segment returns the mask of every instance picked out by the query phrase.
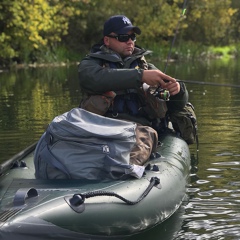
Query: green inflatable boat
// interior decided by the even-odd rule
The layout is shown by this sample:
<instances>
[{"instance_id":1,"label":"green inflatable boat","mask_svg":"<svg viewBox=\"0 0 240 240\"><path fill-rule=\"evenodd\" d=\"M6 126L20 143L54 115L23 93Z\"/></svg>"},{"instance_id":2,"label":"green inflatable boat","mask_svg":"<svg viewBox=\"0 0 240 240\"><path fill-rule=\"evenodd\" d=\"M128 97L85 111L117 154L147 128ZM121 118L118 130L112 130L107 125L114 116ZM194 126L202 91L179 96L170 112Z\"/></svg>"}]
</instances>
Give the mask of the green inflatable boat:
<instances>
[{"instance_id":1,"label":"green inflatable boat","mask_svg":"<svg viewBox=\"0 0 240 240\"><path fill-rule=\"evenodd\" d=\"M135 234L138 234L161 223L171 216L180 206L185 196L191 164L189 148L186 142L171 131L167 131L159 136L160 144L158 150L159 155L147 163L144 174L141 178L128 178L124 180L94 180L72 179L35 179L34 154L36 144L34 144L0 165L0 239L4 240L13 239L23 240L62 239L124 239Z\"/></svg>"}]
</instances>

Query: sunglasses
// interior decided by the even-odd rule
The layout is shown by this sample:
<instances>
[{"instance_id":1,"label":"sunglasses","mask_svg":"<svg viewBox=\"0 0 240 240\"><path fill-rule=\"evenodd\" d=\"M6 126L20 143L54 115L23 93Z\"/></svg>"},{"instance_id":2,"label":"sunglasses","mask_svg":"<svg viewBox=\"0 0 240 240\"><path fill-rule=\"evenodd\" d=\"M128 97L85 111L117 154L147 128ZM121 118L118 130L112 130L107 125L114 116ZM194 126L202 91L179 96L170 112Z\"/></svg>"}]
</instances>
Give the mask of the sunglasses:
<instances>
[{"instance_id":1,"label":"sunglasses","mask_svg":"<svg viewBox=\"0 0 240 240\"><path fill-rule=\"evenodd\" d=\"M135 42L136 40L136 36L134 33L130 35L129 34L125 34L111 35L107 35L108 37L117 39L119 42L126 42L130 39Z\"/></svg>"}]
</instances>

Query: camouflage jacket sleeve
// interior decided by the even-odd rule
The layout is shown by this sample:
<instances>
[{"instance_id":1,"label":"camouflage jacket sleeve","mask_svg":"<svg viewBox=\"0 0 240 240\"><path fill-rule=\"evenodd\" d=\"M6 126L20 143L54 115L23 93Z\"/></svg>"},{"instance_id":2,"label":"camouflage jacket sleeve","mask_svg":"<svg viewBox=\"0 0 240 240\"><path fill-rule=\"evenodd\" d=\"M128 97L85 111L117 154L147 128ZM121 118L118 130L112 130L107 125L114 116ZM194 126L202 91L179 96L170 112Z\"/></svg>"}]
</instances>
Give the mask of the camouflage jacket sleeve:
<instances>
[{"instance_id":1,"label":"camouflage jacket sleeve","mask_svg":"<svg viewBox=\"0 0 240 240\"><path fill-rule=\"evenodd\" d=\"M142 80L143 69L129 69L123 68L115 69L103 66L103 60L95 58L89 56L82 60L78 68L78 74L80 83L80 87L81 87L83 91L89 94L101 94L108 91L115 91L129 89L138 88L142 85L141 78Z\"/></svg>"}]
</instances>

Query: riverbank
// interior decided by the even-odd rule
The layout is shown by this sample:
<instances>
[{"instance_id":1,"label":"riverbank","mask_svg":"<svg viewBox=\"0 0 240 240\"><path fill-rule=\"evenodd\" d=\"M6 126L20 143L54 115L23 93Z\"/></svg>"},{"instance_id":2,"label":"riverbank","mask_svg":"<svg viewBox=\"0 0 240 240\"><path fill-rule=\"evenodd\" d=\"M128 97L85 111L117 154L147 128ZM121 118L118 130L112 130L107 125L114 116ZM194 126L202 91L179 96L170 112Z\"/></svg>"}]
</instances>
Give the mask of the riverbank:
<instances>
[{"instance_id":1,"label":"riverbank","mask_svg":"<svg viewBox=\"0 0 240 240\"><path fill-rule=\"evenodd\" d=\"M60 62L48 63L50 62L42 63L38 63L24 64L16 64L18 63L13 64L10 66L6 68L0 66L0 73L3 72L7 72L13 70L23 69L34 68L54 67L65 67L67 66L76 65L80 63L76 61L72 62L69 62L67 61L65 62Z\"/></svg>"},{"instance_id":2,"label":"riverbank","mask_svg":"<svg viewBox=\"0 0 240 240\"><path fill-rule=\"evenodd\" d=\"M195 61L204 61L216 59L219 59L225 62L235 58L239 58L240 54L240 44L228 46L222 46L224 47L216 46L218 47L210 46L211 47L204 46L194 43L189 42L177 47L173 48L170 53L169 48L160 47L157 43L145 48L152 50L152 55L148 56L148 60L153 62L157 61L164 62L168 61L169 62L174 62L178 61L182 62ZM71 60L62 56L60 57L56 56L54 63L51 59L47 59L43 62L25 63L21 63L13 62L7 66L0 66L0 73L3 72L20 69L34 68L51 67L59 67L64 66L62 67L73 65L77 65L82 58L88 53L82 53L78 58L74 52L74 56L72 55Z\"/></svg>"}]
</instances>

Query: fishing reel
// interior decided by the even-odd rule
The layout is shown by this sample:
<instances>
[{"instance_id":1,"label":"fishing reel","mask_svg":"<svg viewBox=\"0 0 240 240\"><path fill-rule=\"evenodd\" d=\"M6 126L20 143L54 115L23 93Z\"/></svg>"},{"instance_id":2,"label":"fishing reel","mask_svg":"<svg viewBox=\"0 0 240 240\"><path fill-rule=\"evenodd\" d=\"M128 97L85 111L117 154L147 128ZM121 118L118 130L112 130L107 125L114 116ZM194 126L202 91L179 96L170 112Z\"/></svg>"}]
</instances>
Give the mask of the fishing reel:
<instances>
[{"instance_id":1,"label":"fishing reel","mask_svg":"<svg viewBox=\"0 0 240 240\"><path fill-rule=\"evenodd\" d=\"M153 94L154 96L160 99L162 99L166 101L169 101L170 95L169 91L165 89L157 88Z\"/></svg>"}]
</instances>

